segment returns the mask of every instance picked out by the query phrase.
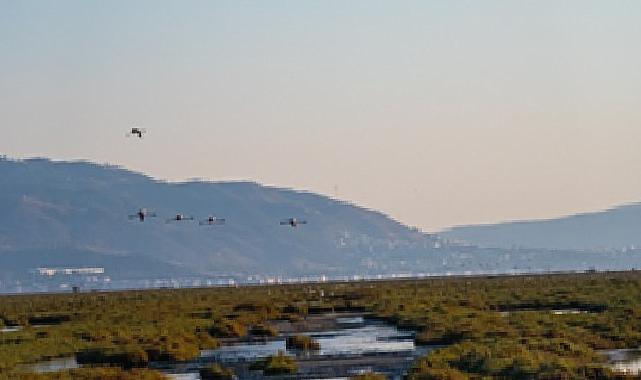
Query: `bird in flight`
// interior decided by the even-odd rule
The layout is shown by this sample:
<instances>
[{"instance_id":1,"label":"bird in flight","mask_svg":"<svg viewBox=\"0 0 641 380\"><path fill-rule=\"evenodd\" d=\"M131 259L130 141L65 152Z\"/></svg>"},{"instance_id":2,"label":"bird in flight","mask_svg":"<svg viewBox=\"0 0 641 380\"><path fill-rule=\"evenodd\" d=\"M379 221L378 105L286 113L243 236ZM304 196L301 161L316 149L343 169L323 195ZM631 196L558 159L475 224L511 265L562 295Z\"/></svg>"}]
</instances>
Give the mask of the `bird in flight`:
<instances>
[{"instance_id":1,"label":"bird in flight","mask_svg":"<svg viewBox=\"0 0 641 380\"><path fill-rule=\"evenodd\" d=\"M290 219L285 219L280 221L280 225L287 225L292 227L296 227L301 224L307 224L307 221L303 220L299 220L296 218L288 218Z\"/></svg>"},{"instance_id":2,"label":"bird in flight","mask_svg":"<svg viewBox=\"0 0 641 380\"><path fill-rule=\"evenodd\" d=\"M167 220L167 223L172 222L177 222L184 221L193 220L194 218L190 216L188 217L183 214L179 213L180 214L176 214L174 217Z\"/></svg>"},{"instance_id":3,"label":"bird in flight","mask_svg":"<svg viewBox=\"0 0 641 380\"><path fill-rule=\"evenodd\" d=\"M134 127L125 135L128 137L135 136L141 139L146 132L146 131L144 128Z\"/></svg>"},{"instance_id":4,"label":"bird in flight","mask_svg":"<svg viewBox=\"0 0 641 380\"><path fill-rule=\"evenodd\" d=\"M156 215L154 212L150 212L145 208L140 208L137 213L129 215L129 219L139 219L140 222L143 222L146 218L151 217L156 217Z\"/></svg>"},{"instance_id":5,"label":"bird in flight","mask_svg":"<svg viewBox=\"0 0 641 380\"><path fill-rule=\"evenodd\" d=\"M199 222L199 225L221 225L225 224L225 220L224 218L220 218L210 215L208 218Z\"/></svg>"}]
</instances>

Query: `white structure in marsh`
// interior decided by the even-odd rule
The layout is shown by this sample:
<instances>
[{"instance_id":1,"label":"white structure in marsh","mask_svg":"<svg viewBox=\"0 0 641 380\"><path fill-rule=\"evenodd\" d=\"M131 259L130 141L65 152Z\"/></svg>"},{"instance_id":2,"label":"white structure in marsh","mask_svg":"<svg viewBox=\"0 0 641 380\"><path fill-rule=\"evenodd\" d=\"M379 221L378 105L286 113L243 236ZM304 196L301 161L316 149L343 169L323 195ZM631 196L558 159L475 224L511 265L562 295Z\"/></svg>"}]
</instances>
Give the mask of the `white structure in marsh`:
<instances>
[{"instance_id":1,"label":"white structure in marsh","mask_svg":"<svg viewBox=\"0 0 641 380\"><path fill-rule=\"evenodd\" d=\"M88 267L86 268L37 268L34 272L42 276L68 275L98 275L106 273L103 267Z\"/></svg>"}]
</instances>

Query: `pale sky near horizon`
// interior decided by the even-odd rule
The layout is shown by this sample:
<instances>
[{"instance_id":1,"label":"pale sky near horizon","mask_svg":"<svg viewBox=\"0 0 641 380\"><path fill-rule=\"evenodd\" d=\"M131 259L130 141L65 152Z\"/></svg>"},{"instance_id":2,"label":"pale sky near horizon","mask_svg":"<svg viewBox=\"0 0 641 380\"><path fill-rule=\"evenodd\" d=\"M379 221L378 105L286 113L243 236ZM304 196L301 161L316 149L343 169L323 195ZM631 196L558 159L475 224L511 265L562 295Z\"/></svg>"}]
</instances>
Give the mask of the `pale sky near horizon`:
<instances>
[{"instance_id":1,"label":"pale sky near horizon","mask_svg":"<svg viewBox=\"0 0 641 380\"><path fill-rule=\"evenodd\" d=\"M244 179L327 194L382 211L403 222L431 231L454 225L561 216L641 200L641 1L66 1L0 0L0 153L17 158L38 156L64 160L81 159L117 164L164 179L179 180L195 177L217 180ZM125 138L126 130L134 125L148 128L144 140Z\"/></svg>"}]
</instances>

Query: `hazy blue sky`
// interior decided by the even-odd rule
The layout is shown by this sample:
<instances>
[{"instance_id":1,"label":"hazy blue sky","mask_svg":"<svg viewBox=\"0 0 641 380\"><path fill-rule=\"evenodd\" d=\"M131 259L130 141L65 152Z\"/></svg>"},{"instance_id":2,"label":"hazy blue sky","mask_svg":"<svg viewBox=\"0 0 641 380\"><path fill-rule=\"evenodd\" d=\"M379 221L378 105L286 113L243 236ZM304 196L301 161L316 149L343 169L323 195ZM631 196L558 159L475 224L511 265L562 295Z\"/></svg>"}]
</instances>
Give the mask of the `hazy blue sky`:
<instances>
[{"instance_id":1,"label":"hazy blue sky","mask_svg":"<svg viewBox=\"0 0 641 380\"><path fill-rule=\"evenodd\" d=\"M175 180L197 177L219 180L246 179L329 194L389 213L397 219L433 231L448 225L555 216L641 200L641 1L160 1L52 1L0 0L0 153L15 157L44 156L59 159L83 159L118 164L159 177ZM144 140L125 139L125 131L135 124L149 129Z\"/></svg>"}]
</instances>

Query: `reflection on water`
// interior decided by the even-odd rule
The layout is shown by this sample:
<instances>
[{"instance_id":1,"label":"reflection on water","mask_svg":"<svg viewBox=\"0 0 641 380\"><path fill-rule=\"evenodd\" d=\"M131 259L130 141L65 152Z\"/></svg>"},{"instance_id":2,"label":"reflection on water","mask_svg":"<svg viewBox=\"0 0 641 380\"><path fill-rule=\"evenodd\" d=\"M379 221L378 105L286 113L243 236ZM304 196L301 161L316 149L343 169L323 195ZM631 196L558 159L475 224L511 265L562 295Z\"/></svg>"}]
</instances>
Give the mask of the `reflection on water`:
<instances>
[{"instance_id":1,"label":"reflection on water","mask_svg":"<svg viewBox=\"0 0 641 380\"><path fill-rule=\"evenodd\" d=\"M345 380L348 376L371 371L387 373L391 379L400 379L418 355L424 355L430 348L425 347L415 348L413 333L399 330L395 327L381 322L363 319L362 317L336 318L330 330L300 333L309 336L320 342L321 350L307 353L295 350L286 350L285 339L290 334L282 334L272 340L261 343L241 343L224 346L214 350L203 350L198 360L182 363L160 363L158 368L169 377L176 380L200 380L198 369L213 362L220 362L234 370L240 379L263 379L263 373L249 370L249 364L254 361L283 351L288 355L296 357L299 372L296 378L305 379L322 379ZM53 372L67 369L78 368L78 364L73 356L29 365L28 370L32 372Z\"/></svg>"},{"instance_id":2,"label":"reflection on water","mask_svg":"<svg viewBox=\"0 0 641 380\"><path fill-rule=\"evenodd\" d=\"M61 371L71 369L79 368L79 365L74 357L67 357L65 358L57 358L46 361L39 362L34 364L28 365L28 370L32 372L39 373L44 373Z\"/></svg>"},{"instance_id":3,"label":"reflection on water","mask_svg":"<svg viewBox=\"0 0 641 380\"><path fill-rule=\"evenodd\" d=\"M249 370L249 364L261 358L276 354L280 351L295 358L298 366L297 379L326 379L343 380L355 375L367 372L375 372L384 373L389 379L400 379L419 355L423 355L437 347L416 347L414 343L414 332L402 331L381 321L365 319L361 316L349 316L325 315L320 322L316 317L302 323L310 330L298 329L302 326L280 326L282 331L288 331L268 341L259 343L240 343L201 352L199 362L202 366L212 362L220 362L236 371L239 378L246 379L264 379L263 373ZM311 337L320 343L320 350L307 352L286 349L285 340L291 331ZM196 380L200 377L196 374L189 376L173 377L180 380ZM186 370L176 370L171 372L185 374ZM325 325L326 329L318 328Z\"/></svg>"},{"instance_id":4,"label":"reflection on water","mask_svg":"<svg viewBox=\"0 0 641 380\"><path fill-rule=\"evenodd\" d=\"M586 314L591 313L587 310L575 309L554 309L552 310L531 310L509 311L504 311L500 312L501 317L506 317L514 313L532 313L549 312L555 315L565 315L582 314Z\"/></svg>"},{"instance_id":5,"label":"reflection on water","mask_svg":"<svg viewBox=\"0 0 641 380\"><path fill-rule=\"evenodd\" d=\"M184 374L165 374L165 376L171 379L176 380L201 380L199 373L186 373Z\"/></svg>"},{"instance_id":6,"label":"reflection on water","mask_svg":"<svg viewBox=\"0 0 641 380\"><path fill-rule=\"evenodd\" d=\"M571 309L560 309L556 310L552 310L552 313L556 315L560 315L577 314L587 314L588 312L587 310Z\"/></svg>"},{"instance_id":7,"label":"reflection on water","mask_svg":"<svg viewBox=\"0 0 641 380\"><path fill-rule=\"evenodd\" d=\"M207 350L202 352L201 357L214 358L220 361L248 361L276 354L281 350L292 356L323 356L360 355L369 353L411 351L415 349L412 333L402 332L391 326L378 323L371 323L358 327L339 330L302 334L310 336L319 342L321 347L319 351L304 354L296 350L287 350L285 344L285 336L276 340L258 344L240 344L221 347L215 350ZM363 323L362 318L354 323Z\"/></svg>"},{"instance_id":8,"label":"reflection on water","mask_svg":"<svg viewBox=\"0 0 641 380\"><path fill-rule=\"evenodd\" d=\"M6 326L2 328L0 328L0 333L6 333L13 332L17 332L22 330L22 327L20 326Z\"/></svg>"},{"instance_id":9,"label":"reflection on water","mask_svg":"<svg viewBox=\"0 0 641 380\"><path fill-rule=\"evenodd\" d=\"M336 318L336 321L338 324L350 326L348 325L355 325L364 324L365 322L364 318L361 316L357 316L359 317L350 317Z\"/></svg>"},{"instance_id":10,"label":"reflection on water","mask_svg":"<svg viewBox=\"0 0 641 380\"><path fill-rule=\"evenodd\" d=\"M637 349L619 349L617 350L610 350L604 352L608 357L612 369L617 372L632 374L636 374L641 373L641 350Z\"/></svg>"}]
</instances>

